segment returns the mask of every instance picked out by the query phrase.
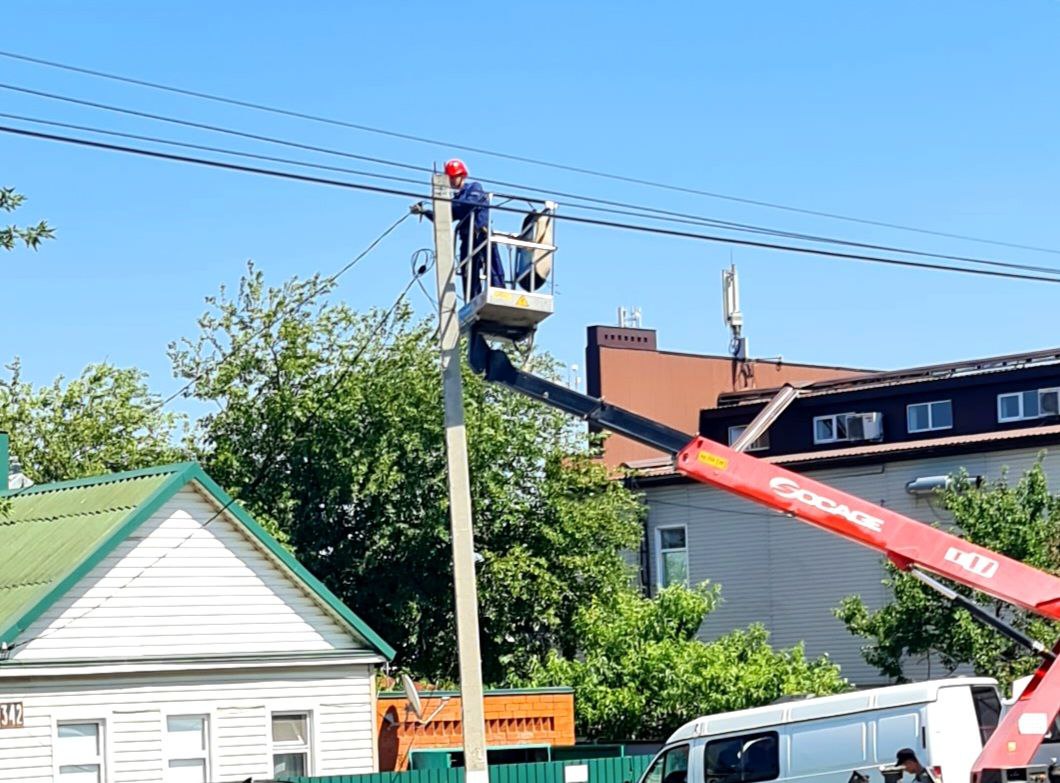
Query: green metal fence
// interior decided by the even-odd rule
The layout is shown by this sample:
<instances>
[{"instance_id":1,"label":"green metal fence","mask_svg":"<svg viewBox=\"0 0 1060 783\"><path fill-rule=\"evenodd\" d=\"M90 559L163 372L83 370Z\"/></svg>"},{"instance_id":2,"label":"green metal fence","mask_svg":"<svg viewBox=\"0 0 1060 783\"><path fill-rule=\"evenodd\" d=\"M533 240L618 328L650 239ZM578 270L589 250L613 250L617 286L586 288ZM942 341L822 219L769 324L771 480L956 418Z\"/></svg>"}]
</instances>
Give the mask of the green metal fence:
<instances>
[{"instance_id":1,"label":"green metal fence","mask_svg":"<svg viewBox=\"0 0 1060 783\"><path fill-rule=\"evenodd\" d=\"M651 761L652 756L627 756L621 757L520 764L492 765L489 769L490 783L565 783L565 767L584 766L588 783L635 783ZM464 783L466 771L462 768L440 768L397 772L285 778L290 783ZM586 780L585 775L578 775L578 780Z\"/></svg>"}]
</instances>

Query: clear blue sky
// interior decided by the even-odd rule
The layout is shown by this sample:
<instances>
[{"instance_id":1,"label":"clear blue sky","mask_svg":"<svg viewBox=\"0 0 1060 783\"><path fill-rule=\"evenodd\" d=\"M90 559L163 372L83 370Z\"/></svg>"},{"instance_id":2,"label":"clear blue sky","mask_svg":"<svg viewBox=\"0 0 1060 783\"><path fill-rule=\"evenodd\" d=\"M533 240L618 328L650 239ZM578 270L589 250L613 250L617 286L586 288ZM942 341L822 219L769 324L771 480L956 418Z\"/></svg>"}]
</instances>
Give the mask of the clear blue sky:
<instances>
[{"instance_id":1,"label":"clear blue sky","mask_svg":"<svg viewBox=\"0 0 1060 783\"><path fill-rule=\"evenodd\" d=\"M4 49L433 137L715 191L947 231L1060 248L1060 103L1056 99L1060 5L1054 2L730 3L312 3L98 3L7 0ZM407 208L407 201L1 137L0 179L30 197L18 220L49 219L59 236L40 251L0 255L4 311L0 332L3 357L22 356L27 377L40 383L99 359L145 368L160 393L177 388L164 353L167 342L195 332L204 297L235 281L251 258L274 280L338 268ZM1060 286L917 272L736 248L752 353L802 361L888 368L1060 345L1055 325ZM728 339L720 314L719 274L730 258L729 247L561 224L558 314L543 327L538 343L566 362L581 362L586 324L613 322L618 305L639 305L666 349L723 353ZM473 174L801 231L1060 267L1060 257L820 219L601 180L467 154ZM1 60L2 81L426 165L449 158L449 150L254 113ZM345 280L339 293L358 308L388 304L408 278L410 252L430 242L429 229L410 221ZM0 110L230 146L238 142L3 92ZM420 312L431 310L414 290Z\"/></svg>"}]
</instances>

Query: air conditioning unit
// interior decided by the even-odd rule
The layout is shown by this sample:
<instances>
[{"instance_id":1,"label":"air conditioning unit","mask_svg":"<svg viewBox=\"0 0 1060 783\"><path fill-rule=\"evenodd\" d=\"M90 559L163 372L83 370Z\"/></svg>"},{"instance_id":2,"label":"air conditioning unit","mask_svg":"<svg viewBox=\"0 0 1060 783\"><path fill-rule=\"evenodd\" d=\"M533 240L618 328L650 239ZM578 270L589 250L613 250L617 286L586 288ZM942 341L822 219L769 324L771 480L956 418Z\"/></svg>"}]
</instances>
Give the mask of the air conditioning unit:
<instances>
[{"instance_id":1,"label":"air conditioning unit","mask_svg":"<svg viewBox=\"0 0 1060 783\"><path fill-rule=\"evenodd\" d=\"M847 417L847 433L849 441L873 441L882 440L883 434L882 413L878 412L851 414Z\"/></svg>"}]
</instances>

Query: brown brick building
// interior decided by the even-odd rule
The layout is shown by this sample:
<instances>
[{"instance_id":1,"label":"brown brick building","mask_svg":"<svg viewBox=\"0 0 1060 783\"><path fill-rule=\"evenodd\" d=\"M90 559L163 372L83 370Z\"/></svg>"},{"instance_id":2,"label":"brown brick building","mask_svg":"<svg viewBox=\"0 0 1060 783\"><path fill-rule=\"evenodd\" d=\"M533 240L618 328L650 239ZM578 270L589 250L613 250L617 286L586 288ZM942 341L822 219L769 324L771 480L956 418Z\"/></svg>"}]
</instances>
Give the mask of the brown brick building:
<instances>
[{"instance_id":1,"label":"brown brick building","mask_svg":"<svg viewBox=\"0 0 1060 783\"><path fill-rule=\"evenodd\" d=\"M462 766L462 741L461 700L456 692L420 691L423 719L418 719L403 693L380 693L377 700L377 727L380 771L404 770L414 768ZM548 760L549 747L574 745L575 739L573 690L567 688L487 691L485 695L486 736L490 763Z\"/></svg>"},{"instance_id":2,"label":"brown brick building","mask_svg":"<svg viewBox=\"0 0 1060 783\"><path fill-rule=\"evenodd\" d=\"M740 363L727 356L680 353L658 350L656 330L610 326L589 326L587 330L586 365L586 387L589 394L691 434L697 433L700 409L716 407L718 394L756 388L775 388L787 383L799 384L865 374L864 370L777 361L757 360ZM661 453L620 436L612 435L605 442L604 461L612 467L660 458Z\"/></svg>"}]
</instances>

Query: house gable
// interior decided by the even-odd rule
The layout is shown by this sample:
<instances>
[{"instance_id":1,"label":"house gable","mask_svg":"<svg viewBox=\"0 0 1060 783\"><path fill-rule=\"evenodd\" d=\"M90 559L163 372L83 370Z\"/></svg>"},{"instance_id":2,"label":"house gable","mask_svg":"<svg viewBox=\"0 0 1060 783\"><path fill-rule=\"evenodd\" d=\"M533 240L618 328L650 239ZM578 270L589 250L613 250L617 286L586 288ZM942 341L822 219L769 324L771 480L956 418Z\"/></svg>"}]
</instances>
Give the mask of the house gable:
<instances>
[{"instance_id":1,"label":"house gable","mask_svg":"<svg viewBox=\"0 0 1060 783\"><path fill-rule=\"evenodd\" d=\"M33 559L42 578L30 606L24 598L9 615L0 614L1 638L11 646L9 656L16 660L100 659L274 653L306 653L365 650L391 657L393 651L241 509L196 465L182 465L154 471L162 480L139 489L139 504L86 503L84 487L52 485L16 499L11 526L22 527L21 538L47 550L46 533L25 510L28 495L63 494L55 488L73 490L62 515L55 515L53 530L75 530L79 519L95 519L95 541L68 542L66 561L42 567L40 550ZM94 500L114 492L114 481L98 480ZM27 574L9 580L5 566L0 573L0 595ZM0 531L0 542L15 541L13 530ZM69 549L80 545L80 559L71 563ZM145 478L139 473L121 481Z\"/></svg>"}]
</instances>

